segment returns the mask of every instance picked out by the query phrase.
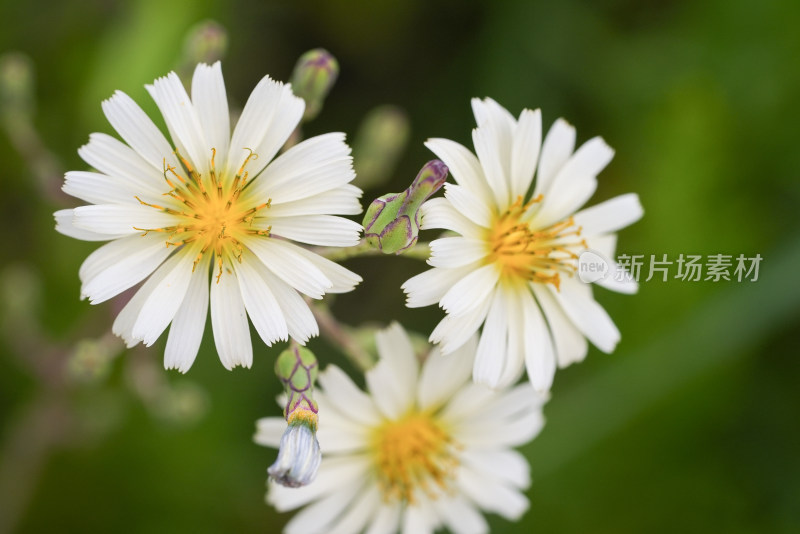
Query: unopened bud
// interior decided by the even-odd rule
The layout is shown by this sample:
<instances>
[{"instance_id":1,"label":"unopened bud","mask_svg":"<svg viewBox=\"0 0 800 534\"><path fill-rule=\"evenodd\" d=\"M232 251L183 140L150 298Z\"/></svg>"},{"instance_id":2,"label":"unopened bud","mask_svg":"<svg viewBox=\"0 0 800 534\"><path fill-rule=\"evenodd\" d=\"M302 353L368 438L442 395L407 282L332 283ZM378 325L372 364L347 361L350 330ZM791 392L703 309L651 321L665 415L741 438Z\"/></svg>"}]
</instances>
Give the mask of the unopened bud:
<instances>
[{"instance_id":1,"label":"unopened bud","mask_svg":"<svg viewBox=\"0 0 800 534\"><path fill-rule=\"evenodd\" d=\"M228 42L228 35L224 27L214 20L206 20L195 25L187 32L183 48L180 71L188 77L194 69L196 64L201 63L211 64L221 59L227 50Z\"/></svg>"},{"instance_id":2,"label":"unopened bud","mask_svg":"<svg viewBox=\"0 0 800 534\"><path fill-rule=\"evenodd\" d=\"M32 62L28 56L17 52L9 52L0 56L0 103L5 114L16 114L29 115L33 113L34 90L34 71Z\"/></svg>"},{"instance_id":3,"label":"unopened bud","mask_svg":"<svg viewBox=\"0 0 800 534\"><path fill-rule=\"evenodd\" d=\"M290 487L297 487L307 485L315 478L321 459L320 447L316 435L318 420L318 406L313 397L313 389L318 369L318 363L314 355L309 349L295 345L280 354L276 362L275 369L276 374L283 384L287 400L284 410L284 415L289 425L282 437L277 460L268 470L269 475L278 483Z\"/></svg>"},{"instance_id":4,"label":"unopened bud","mask_svg":"<svg viewBox=\"0 0 800 534\"><path fill-rule=\"evenodd\" d=\"M303 119L309 121L316 117L321 110L326 97L338 77L339 69L337 60L327 51L321 48L317 48L304 53L299 59L295 66L291 80L293 92L298 96L304 99L306 106Z\"/></svg>"},{"instance_id":5,"label":"unopened bud","mask_svg":"<svg viewBox=\"0 0 800 534\"><path fill-rule=\"evenodd\" d=\"M386 182L392 175L396 167L397 163L407 144L410 136L410 125L408 117L405 111L398 107L390 105L383 105L373 109L364 117L358 130L353 143L354 165L356 173L354 184L363 189L379 186Z\"/></svg>"},{"instance_id":6,"label":"unopened bud","mask_svg":"<svg viewBox=\"0 0 800 534\"><path fill-rule=\"evenodd\" d=\"M401 254L417 242L419 230L419 208L429 197L439 190L446 181L448 170L444 163L438 160L432 160L424 165L410 187L401 193L384 195L373 201L366 212L363 223L367 243L385 253Z\"/></svg>"}]
</instances>

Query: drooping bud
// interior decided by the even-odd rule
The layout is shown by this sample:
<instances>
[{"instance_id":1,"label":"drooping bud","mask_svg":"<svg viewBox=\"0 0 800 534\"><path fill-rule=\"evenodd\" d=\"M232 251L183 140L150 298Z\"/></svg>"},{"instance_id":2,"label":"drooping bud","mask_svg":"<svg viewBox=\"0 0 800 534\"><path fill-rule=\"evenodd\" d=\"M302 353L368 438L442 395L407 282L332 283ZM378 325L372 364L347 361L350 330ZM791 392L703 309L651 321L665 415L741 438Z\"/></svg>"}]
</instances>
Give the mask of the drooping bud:
<instances>
[{"instance_id":1,"label":"drooping bud","mask_svg":"<svg viewBox=\"0 0 800 534\"><path fill-rule=\"evenodd\" d=\"M339 69L338 63L334 56L324 49L318 48L309 51L300 56L295 66L291 80L293 92L304 100L306 104L303 120L308 121L316 117L321 110L326 97L338 77Z\"/></svg>"},{"instance_id":2,"label":"drooping bud","mask_svg":"<svg viewBox=\"0 0 800 534\"><path fill-rule=\"evenodd\" d=\"M280 354L276 362L275 369L276 374L283 384L287 400L283 413L289 425L282 437L277 460L268 470L269 475L278 483L290 487L299 487L309 484L315 477L321 461L321 453L316 434L318 423L318 406L313 397L313 389L318 369L318 363L313 353L306 348L295 345Z\"/></svg>"},{"instance_id":3,"label":"drooping bud","mask_svg":"<svg viewBox=\"0 0 800 534\"><path fill-rule=\"evenodd\" d=\"M407 144L410 136L410 123L407 113L399 107L391 105L383 105L370 110L360 124L353 142L353 154L356 177L353 183L364 190L381 185L390 178L396 167L397 163Z\"/></svg>"},{"instance_id":4,"label":"drooping bud","mask_svg":"<svg viewBox=\"0 0 800 534\"><path fill-rule=\"evenodd\" d=\"M366 212L363 223L367 243L385 253L402 254L417 242L419 230L419 208L429 197L439 190L446 181L448 170L444 163L438 160L432 160L424 165L408 189L400 193L383 195L372 202Z\"/></svg>"}]
</instances>

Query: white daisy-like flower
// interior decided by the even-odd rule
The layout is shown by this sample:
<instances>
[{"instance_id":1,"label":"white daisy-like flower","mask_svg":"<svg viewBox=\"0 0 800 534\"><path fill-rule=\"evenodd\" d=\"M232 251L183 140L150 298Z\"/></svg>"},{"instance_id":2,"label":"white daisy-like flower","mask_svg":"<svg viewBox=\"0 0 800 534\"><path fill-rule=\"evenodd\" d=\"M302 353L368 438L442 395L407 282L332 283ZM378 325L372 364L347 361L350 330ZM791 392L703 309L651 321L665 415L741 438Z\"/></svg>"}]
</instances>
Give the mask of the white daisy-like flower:
<instances>
[{"instance_id":1,"label":"white daisy-like flower","mask_svg":"<svg viewBox=\"0 0 800 534\"><path fill-rule=\"evenodd\" d=\"M604 309L593 299L591 287L576 279L577 256L588 248L612 259L616 244L616 231L637 221L643 213L637 194L625 194L576 213L596 191L598 174L613 158L613 150L599 137L592 138L575 151L575 129L562 119L557 120L541 143L541 111L523 110L518 120L492 99L473 99L472 105L478 127L472 131L476 155L460 144L446 139L429 139L426 144L447 166L457 184L445 184L445 197L430 200L422 207L422 228L441 228L459 235L432 241L429 263L433 268L404 282L408 307L420 307L437 303L448 313L429 336L432 342L441 343L444 354L456 350L483 325L473 371L475 381L497 388L516 382L525 366L536 390L549 390L556 369L584 359L588 349L587 339L604 352L613 351L621 335ZM638 285L631 278L619 276L598 280L598 284L621 293L635 293ZM616 264L610 259L610 272L615 272Z\"/></svg>"},{"instance_id":2,"label":"white daisy-like flower","mask_svg":"<svg viewBox=\"0 0 800 534\"><path fill-rule=\"evenodd\" d=\"M362 278L293 242L330 246L351 246L358 242L360 225L336 215L360 214L360 189L348 183L355 177L344 134L333 133L307 139L274 158L302 118L305 103L285 85L264 77L250 95L232 134L226 93L220 64L196 66L190 97L174 72L146 86L163 116L172 139L171 143L128 95L118 91L102 105L105 115L124 142L102 133L94 133L78 154L98 172L68 171L63 191L90 204L55 212L57 231L87 241L111 241L93 252L80 267L81 295L96 305L147 279L114 321L113 331L132 346L140 342L150 346L171 323L165 354L165 366L185 372L192 365L200 345L209 308L215 344L224 367L250 366L253 358L247 315L266 344L291 337L302 343L318 333L318 327L301 293L317 300L326 293L349 292Z\"/></svg>"},{"instance_id":3,"label":"white daisy-like flower","mask_svg":"<svg viewBox=\"0 0 800 534\"><path fill-rule=\"evenodd\" d=\"M420 368L408 336L397 322L376 335L380 360L366 375L367 393L361 391L341 369L332 365L319 375L320 389L314 391L319 407L318 437L323 456L316 481L297 490L270 483L267 500L281 512L306 507L290 520L284 532L302 534L392 533L425 534L443 526L458 534L487 533L488 526L480 511L496 513L510 520L518 520L530 505L521 491L530 485L529 466L525 458L512 448L534 439L544 424L541 409L544 397L534 394L527 383L500 392L469 381L477 340L473 338L452 354L444 355L434 347ZM287 423L281 417L259 419L255 439L260 444L277 448Z\"/></svg>"}]
</instances>

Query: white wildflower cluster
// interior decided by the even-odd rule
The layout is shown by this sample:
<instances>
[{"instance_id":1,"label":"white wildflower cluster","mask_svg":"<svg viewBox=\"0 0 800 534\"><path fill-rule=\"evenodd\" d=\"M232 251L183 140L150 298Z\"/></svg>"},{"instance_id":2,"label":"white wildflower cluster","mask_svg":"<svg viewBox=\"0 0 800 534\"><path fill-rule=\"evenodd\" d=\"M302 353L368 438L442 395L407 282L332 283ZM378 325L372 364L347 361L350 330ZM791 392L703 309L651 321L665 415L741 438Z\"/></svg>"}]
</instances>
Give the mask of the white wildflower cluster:
<instances>
[{"instance_id":1,"label":"white wildflower cluster","mask_svg":"<svg viewBox=\"0 0 800 534\"><path fill-rule=\"evenodd\" d=\"M584 359L590 342L603 352L613 352L621 332L576 273L578 256L587 249L614 258L617 231L640 219L643 212L636 194L626 194L584 209L614 151L598 136L576 148L576 130L560 118L543 136L540 111L525 110L516 118L492 99L474 99L473 151L454 141L434 137L425 144L438 159L426 163L408 190L379 196L366 210L362 226L346 217L362 214L350 150L341 132L300 139L300 124L315 117L338 71L336 60L324 50L303 55L292 86L264 77L256 86L233 127L220 63L197 65L188 91L174 72L147 86L167 125L168 138L130 97L119 91L103 103L103 111L120 138L96 132L78 153L93 170L67 172L63 190L87 204L55 213L57 231L77 239L104 242L80 267L81 296L96 305L137 287L111 327L129 346L154 344L167 329L164 366L188 372L200 348L209 311L216 352L225 368L253 365L252 327L265 346L288 343L274 365L285 394L279 398L285 414L258 420L255 442L279 449L266 499L279 511L300 510L284 527L288 533L430 532L443 527L458 533L487 532L486 511L517 521L528 509L529 464L514 448L532 440L544 426L542 412L556 369ZM353 336L317 302L327 294L352 291L362 278L332 260L376 253L403 253L426 260L432 268L403 283L409 308L439 304L446 316L427 333L432 346L422 349L397 322L375 333L377 355L353 359L364 369L365 392L341 369L331 364L318 373L317 358L305 345L322 331L346 353L370 354L361 336ZM597 286L632 294L638 289L632 277L598 279ZM428 244L418 242L422 230L446 231Z\"/></svg>"}]
</instances>

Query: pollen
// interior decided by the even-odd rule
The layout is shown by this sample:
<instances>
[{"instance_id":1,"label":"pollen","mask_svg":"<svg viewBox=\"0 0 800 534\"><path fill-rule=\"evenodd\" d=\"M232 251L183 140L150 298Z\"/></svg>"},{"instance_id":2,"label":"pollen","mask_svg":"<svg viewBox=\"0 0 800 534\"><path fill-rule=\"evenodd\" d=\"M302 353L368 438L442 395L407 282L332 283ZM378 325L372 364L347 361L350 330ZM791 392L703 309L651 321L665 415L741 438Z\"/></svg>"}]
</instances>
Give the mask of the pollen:
<instances>
[{"instance_id":1,"label":"pollen","mask_svg":"<svg viewBox=\"0 0 800 534\"><path fill-rule=\"evenodd\" d=\"M487 231L486 240L488 249L487 261L496 264L501 273L501 279L508 281L532 281L542 283L552 283L558 290L562 274L575 275L577 255L573 248L579 247L587 248L585 240L581 239L581 227L576 226L572 217L542 229L533 229L528 221L528 215L533 207L543 199L541 195L525 203L520 196L508 209L497 216L491 228Z\"/></svg>"},{"instance_id":2,"label":"pollen","mask_svg":"<svg viewBox=\"0 0 800 534\"><path fill-rule=\"evenodd\" d=\"M413 504L417 490L424 492L429 497L435 499L439 491L445 490L454 470L458 463L454 453L458 447L442 426L429 414L422 412L413 412L398 420L388 421L376 429L372 444L379 486L386 502L401 500Z\"/></svg>"},{"instance_id":3,"label":"pollen","mask_svg":"<svg viewBox=\"0 0 800 534\"><path fill-rule=\"evenodd\" d=\"M244 250L242 242L249 235L270 236L270 228L258 223L263 217L263 212L270 207L271 199L264 203L245 202L240 199L248 181L247 164L258 157L251 149L248 155L234 176L218 175L215 166L216 149L212 149L210 168L207 174L201 175L186 158L176 151L181 167L177 168L164 162L163 177L169 190L163 194L172 199L169 206L146 202L136 197L141 204L176 216L176 225L159 228L135 228L146 233L159 232L166 234L165 241L167 247L182 247L193 242L197 251L192 270L196 268L205 254L214 254L218 268L217 283L223 272L223 262L242 261Z\"/></svg>"}]
</instances>

